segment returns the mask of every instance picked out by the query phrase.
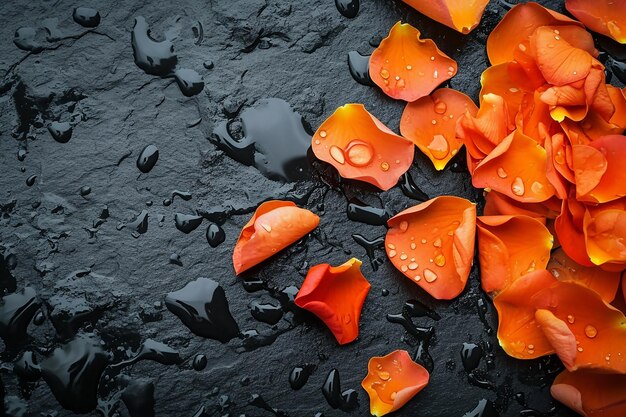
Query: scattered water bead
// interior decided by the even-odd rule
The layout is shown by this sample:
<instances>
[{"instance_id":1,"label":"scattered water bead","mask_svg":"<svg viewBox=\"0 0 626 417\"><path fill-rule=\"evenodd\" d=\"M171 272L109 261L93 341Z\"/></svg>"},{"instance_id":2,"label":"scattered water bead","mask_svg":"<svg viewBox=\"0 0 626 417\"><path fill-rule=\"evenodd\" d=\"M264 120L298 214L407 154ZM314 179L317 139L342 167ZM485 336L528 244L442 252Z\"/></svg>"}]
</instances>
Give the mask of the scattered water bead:
<instances>
[{"instance_id":1,"label":"scattered water bead","mask_svg":"<svg viewBox=\"0 0 626 417\"><path fill-rule=\"evenodd\" d=\"M507 174L505 170L501 167L497 169L497 175L501 178L507 178Z\"/></svg>"},{"instance_id":2,"label":"scattered water bead","mask_svg":"<svg viewBox=\"0 0 626 417\"><path fill-rule=\"evenodd\" d=\"M525 188L523 180L519 177L516 177L511 185L511 190L515 195L519 196L523 196L525 192Z\"/></svg>"},{"instance_id":3,"label":"scattered water bead","mask_svg":"<svg viewBox=\"0 0 626 417\"><path fill-rule=\"evenodd\" d=\"M423 273L424 279L427 281L425 282L431 283L435 281L438 277L436 273L429 269L424 269Z\"/></svg>"},{"instance_id":4,"label":"scattered water bead","mask_svg":"<svg viewBox=\"0 0 626 417\"><path fill-rule=\"evenodd\" d=\"M356 51L350 51L348 54L348 64L350 73L356 82L363 85L369 86L373 85L369 73L369 55L362 55Z\"/></svg>"},{"instance_id":5,"label":"scattered water bead","mask_svg":"<svg viewBox=\"0 0 626 417\"><path fill-rule=\"evenodd\" d=\"M205 354L197 354L194 358L192 364L193 369L197 371L201 371L205 369L208 363L208 360Z\"/></svg>"},{"instance_id":6,"label":"scattered water bead","mask_svg":"<svg viewBox=\"0 0 626 417\"><path fill-rule=\"evenodd\" d=\"M36 40L37 34L37 29L33 27L20 27L15 32L13 41L16 46L21 49L27 51L34 53L39 53L45 48Z\"/></svg>"},{"instance_id":7,"label":"scattered water bead","mask_svg":"<svg viewBox=\"0 0 626 417\"><path fill-rule=\"evenodd\" d=\"M182 93L187 97L191 97L200 93L204 88L204 82L201 75L196 72L197 71L190 69L180 68L175 70L174 75L176 81Z\"/></svg>"},{"instance_id":8,"label":"scattered water bead","mask_svg":"<svg viewBox=\"0 0 626 417\"><path fill-rule=\"evenodd\" d=\"M0 300L0 336L8 346L21 342L26 336L28 326L35 315L39 310L41 303L37 296L36 290L32 287L26 287L22 290L5 296ZM0 260L2 255L0 253Z\"/></svg>"},{"instance_id":9,"label":"scattered water bead","mask_svg":"<svg viewBox=\"0 0 626 417\"><path fill-rule=\"evenodd\" d=\"M174 216L175 224L176 228L186 234L190 233L199 227L203 220L203 217L198 215L190 215L179 213L175 213L175 218Z\"/></svg>"},{"instance_id":10,"label":"scattered water bead","mask_svg":"<svg viewBox=\"0 0 626 417\"><path fill-rule=\"evenodd\" d=\"M346 149L347 161L351 164L358 167L365 166L369 164L372 160L374 155L374 151L371 145L365 142L358 140L354 140L348 144Z\"/></svg>"},{"instance_id":11,"label":"scattered water bead","mask_svg":"<svg viewBox=\"0 0 626 417\"><path fill-rule=\"evenodd\" d=\"M263 304L256 301L252 302L250 307L252 316L257 320L264 322L268 324L273 325L279 322L283 316L283 311L280 305L276 305L269 303Z\"/></svg>"},{"instance_id":12,"label":"scattered water bead","mask_svg":"<svg viewBox=\"0 0 626 417\"><path fill-rule=\"evenodd\" d=\"M145 146L139 155L136 163L137 167L141 172L146 173L150 172L153 168L157 162L159 157L159 153L158 149L155 145L152 144Z\"/></svg>"},{"instance_id":13,"label":"scattered water bead","mask_svg":"<svg viewBox=\"0 0 626 417\"><path fill-rule=\"evenodd\" d=\"M224 231L218 224L212 223L207 227L206 236L207 241L212 248L214 248L218 246L225 241L226 236Z\"/></svg>"},{"instance_id":14,"label":"scattered water bead","mask_svg":"<svg viewBox=\"0 0 626 417\"><path fill-rule=\"evenodd\" d=\"M78 7L73 9L73 20L78 24L84 27L91 28L97 27L99 25L101 18L98 10L92 8L86 7Z\"/></svg>"},{"instance_id":15,"label":"scattered water bead","mask_svg":"<svg viewBox=\"0 0 626 417\"><path fill-rule=\"evenodd\" d=\"M344 152L339 147L335 146L331 146L329 150L329 152L331 156L334 160L340 164L344 164L345 162Z\"/></svg>"},{"instance_id":16,"label":"scattered water bead","mask_svg":"<svg viewBox=\"0 0 626 417\"><path fill-rule=\"evenodd\" d=\"M79 190L81 196L84 197L90 194L92 190L91 191L91 187L87 186L83 186L82 188L81 186L80 192Z\"/></svg>"},{"instance_id":17,"label":"scattered water bead","mask_svg":"<svg viewBox=\"0 0 626 417\"><path fill-rule=\"evenodd\" d=\"M447 157L449 153L449 145L447 141L443 135L435 135L430 143L427 147L435 159L441 160Z\"/></svg>"},{"instance_id":18,"label":"scattered water bead","mask_svg":"<svg viewBox=\"0 0 626 417\"><path fill-rule=\"evenodd\" d=\"M58 122L57 121L50 123L48 129L51 135L57 142L62 143L67 143L71 139L72 135L72 127L69 122Z\"/></svg>"},{"instance_id":19,"label":"scattered water bead","mask_svg":"<svg viewBox=\"0 0 626 417\"><path fill-rule=\"evenodd\" d=\"M470 372L477 368L483 356L483 349L479 345L472 343L464 343L460 352L463 365L466 372Z\"/></svg>"},{"instance_id":20,"label":"scattered water bead","mask_svg":"<svg viewBox=\"0 0 626 417\"><path fill-rule=\"evenodd\" d=\"M289 375L289 384L293 390L298 390L302 388L307 383L310 376L316 368L315 365L310 364L306 364L302 366L297 366L292 369Z\"/></svg>"},{"instance_id":21,"label":"scattered water bead","mask_svg":"<svg viewBox=\"0 0 626 417\"><path fill-rule=\"evenodd\" d=\"M167 40L158 42L151 38L148 25L144 17L138 16L135 21L131 36L131 41L133 49L135 64L148 74L160 76L168 76L173 73L178 60L177 56L174 52L174 46L171 41Z\"/></svg>"},{"instance_id":22,"label":"scattered water bead","mask_svg":"<svg viewBox=\"0 0 626 417\"><path fill-rule=\"evenodd\" d=\"M335 4L339 12L344 16L348 18L355 18L359 12L360 4L360 0L335 0Z\"/></svg>"},{"instance_id":23,"label":"scattered water bead","mask_svg":"<svg viewBox=\"0 0 626 417\"><path fill-rule=\"evenodd\" d=\"M30 175L26 180L26 185L30 187L34 185L36 180L38 176L36 175Z\"/></svg>"},{"instance_id":24,"label":"scattered water bead","mask_svg":"<svg viewBox=\"0 0 626 417\"><path fill-rule=\"evenodd\" d=\"M585 330L584 328L585 335L589 338L594 338L597 336L598 332L595 326L591 325L586 325Z\"/></svg>"}]
</instances>

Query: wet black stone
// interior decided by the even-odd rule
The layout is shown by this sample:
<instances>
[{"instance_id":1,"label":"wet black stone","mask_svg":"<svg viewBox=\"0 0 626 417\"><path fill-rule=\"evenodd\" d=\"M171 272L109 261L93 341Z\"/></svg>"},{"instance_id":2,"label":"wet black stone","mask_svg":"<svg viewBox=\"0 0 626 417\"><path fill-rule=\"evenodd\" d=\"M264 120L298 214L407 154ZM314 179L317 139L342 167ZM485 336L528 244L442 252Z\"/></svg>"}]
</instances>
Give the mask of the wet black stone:
<instances>
[{"instance_id":1,"label":"wet black stone","mask_svg":"<svg viewBox=\"0 0 626 417\"><path fill-rule=\"evenodd\" d=\"M72 126L67 122L53 122L47 127L51 135L57 142L62 143L67 143L71 139L72 135Z\"/></svg>"},{"instance_id":2,"label":"wet black stone","mask_svg":"<svg viewBox=\"0 0 626 417\"><path fill-rule=\"evenodd\" d=\"M35 289L31 287L27 287L19 292L4 296L0 301L0 337L4 340L6 344L15 344L20 342L25 339L27 328L33 318L38 311L41 304L37 297Z\"/></svg>"},{"instance_id":3,"label":"wet black stone","mask_svg":"<svg viewBox=\"0 0 626 417\"><path fill-rule=\"evenodd\" d=\"M132 381L122 393L120 398L126 406L130 417L155 417L155 405L154 394L155 388L153 382L136 381Z\"/></svg>"},{"instance_id":4,"label":"wet black stone","mask_svg":"<svg viewBox=\"0 0 626 417\"><path fill-rule=\"evenodd\" d=\"M144 147L144 148L139 155L137 161L137 167L141 172L146 173L150 172L157 162L159 156L159 152L156 146L151 144Z\"/></svg>"},{"instance_id":5,"label":"wet black stone","mask_svg":"<svg viewBox=\"0 0 626 417\"><path fill-rule=\"evenodd\" d=\"M206 368L208 361L207 357L203 354L199 354L194 357L192 364L193 369L197 371L201 371Z\"/></svg>"},{"instance_id":6,"label":"wet black stone","mask_svg":"<svg viewBox=\"0 0 626 417\"><path fill-rule=\"evenodd\" d=\"M207 228L206 235L206 239L210 246L214 248L218 246L225 241L226 236L224 230L218 225L212 222Z\"/></svg>"},{"instance_id":7,"label":"wet black stone","mask_svg":"<svg viewBox=\"0 0 626 417\"><path fill-rule=\"evenodd\" d=\"M87 7L78 7L73 10L73 18L75 22L82 26L90 28L97 27L100 23L101 18L99 12L95 9Z\"/></svg>"}]
</instances>

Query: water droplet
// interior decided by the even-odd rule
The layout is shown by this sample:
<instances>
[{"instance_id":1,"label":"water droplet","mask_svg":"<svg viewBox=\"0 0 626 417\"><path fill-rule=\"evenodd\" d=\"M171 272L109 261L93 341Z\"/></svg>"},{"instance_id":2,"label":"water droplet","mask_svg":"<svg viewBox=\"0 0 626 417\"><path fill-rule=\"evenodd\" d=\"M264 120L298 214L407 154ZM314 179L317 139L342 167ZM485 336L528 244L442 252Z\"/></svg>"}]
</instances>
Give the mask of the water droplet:
<instances>
[{"instance_id":1,"label":"water droplet","mask_svg":"<svg viewBox=\"0 0 626 417\"><path fill-rule=\"evenodd\" d=\"M412 70L412 66L410 65L406 65L406 69L408 70Z\"/></svg>"},{"instance_id":2,"label":"water droplet","mask_svg":"<svg viewBox=\"0 0 626 417\"><path fill-rule=\"evenodd\" d=\"M60 143L67 143L71 139L72 133L72 127L69 122L60 122L56 121L51 123L48 127L49 132L56 141Z\"/></svg>"},{"instance_id":3,"label":"water droplet","mask_svg":"<svg viewBox=\"0 0 626 417\"><path fill-rule=\"evenodd\" d=\"M399 225L399 227L402 232L406 232L407 228L408 230L408 226L409 226L407 221L401 221Z\"/></svg>"},{"instance_id":4,"label":"water droplet","mask_svg":"<svg viewBox=\"0 0 626 417\"><path fill-rule=\"evenodd\" d=\"M431 61L434 61L435 59L434 55L433 57L432 55L430 58Z\"/></svg>"},{"instance_id":5,"label":"water droplet","mask_svg":"<svg viewBox=\"0 0 626 417\"><path fill-rule=\"evenodd\" d=\"M379 378L384 381L388 381L390 378L390 373L386 371L379 371L378 374Z\"/></svg>"},{"instance_id":6,"label":"water droplet","mask_svg":"<svg viewBox=\"0 0 626 417\"><path fill-rule=\"evenodd\" d=\"M416 270L418 268L418 264L414 262L412 262L408 265L408 269L412 270Z\"/></svg>"},{"instance_id":7,"label":"water droplet","mask_svg":"<svg viewBox=\"0 0 626 417\"><path fill-rule=\"evenodd\" d=\"M425 280L430 283L435 281L438 277L436 273L435 273L429 269L425 269L423 273L424 277Z\"/></svg>"},{"instance_id":8,"label":"water droplet","mask_svg":"<svg viewBox=\"0 0 626 417\"><path fill-rule=\"evenodd\" d=\"M30 187L34 185L37 178L37 175L30 175L26 180L26 185Z\"/></svg>"},{"instance_id":9,"label":"water droplet","mask_svg":"<svg viewBox=\"0 0 626 417\"><path fill-rule=\"evenodd\" d=\"M401 260L406 260L408 257L404 252L400 257Z\"/></svg>"},{"instance_id":10,"label":"water droplet","mask_svg":"<svg viewBox=\"0 0 626 417\"><path fill-rule=\"evenodd\" d=\"M434 111L438 114L444 114L447 110L447 104L440 100L436 100L434 104Z\"/></svg>"},{"instance_id":11,"label":"water droplet","mask_svg":"<svg viewBox=\"0 0 626 417\"><path fill-rule=\"evenodd\" d=\"M397 253L395 250L391 250L388 252L388 256L391 258L395 257Z\"/></svg>"},{"instance_id":12,"label":"water droplet","mask_svg":"<svg viewBox=\"0 0 626 417\"><path fill-rule=\"evenodd\" d=\"M398 79L396 83L397 87L402 88L404 88L406 84L405 85L405 80L403 79Z\"/></svg>"},{"instance_id":13,"label":"water droplet","mask_svg":"<svg viewBox=\"0 0 626 417\"><path fill-rule=\"evenodd\" d=\"M446 261L445 257L443 254L439 254L434 258L434 262L437 266L442 267L445 265Z\"/></svg>"},{"instance_id":14,"label":"water droplet","mask_svg":"<svg viewBox=\"0 0 626 417\"><path fill-rule=\"evenodd\" d=\"M343 151L338 147L336 146L332 146L329 150L331 157L340 164L344 164L345 163L345 159Z\"/></svg>"},{"instance_id":15,"label":"water droplet","mask_svg":"<svg viewBox=\"0 0 626 417\"><path fill-rule=\"evenodd\" d=\"M584 330L585 334L588 338L595 338L597 335L597 329L592 325L587 325Z\"/></svg>"},{"instance_id":16,"label":"water droplet","mask_svg":"<svg viewBox=\"0 0 626 417\"><path fill-rule=\"evenodd\" d=\"M567 317L567 321L571 324L573 324L575 321L575 317L572 315L568 315Z\"/></svg>"},{"instance_id":17,"label":"water droplet","mask_svg":"<svg viewBox=\"0 0 626 417\"><path fill-rule=\"evenodd\" d=\"M269 234L272 231L271 226L268 224L261 224L262 228L265 229Z\"/></svg>"},{"instance_id":18,"label":"water droplet","mask_svg":"<svg viewBox=\"0 0 626 417\"><path fill-rule=\"evenodd\" d=\"M501 167L497 169L497 175L501 178L507 178L507 174L505 170Z\"/></svg>"},{"instance_id":19,"label":"water droplet","mask_svg":"<svg viewBox=\"0 0 626 417\"><path fill-rule=\"evenodd\" d=\"M380 166L382 171L388 171L390 167L389 163L385 162L382 162Z\"/></svg>"},{"instance_id":20,"label":"water droplet","mask_svg":"<svg viewBox=\"0 0 626 417\"><path fill-rule=\"evenodd\" d=\"M434 70L433 74L433 78L436 79L438 78L438 70Z\"/></svg>"},{"instance_id":21,"label":"water droplet","mask_svg":"<svg viewBox=\"0 0 626 417\"><path fill-rule=\"evenodd\" d=\"M92 28L98 26L101 18L99 13L96 9L85 7L78 7L73 10L73 20L80 25L84 27Z\"/></svg>"},{"instance_id":22,"label":"water droplet","mask_svg":"<svg viewBox=\"0 0 626 417\"><path fill-rule=\"evenodd\" d=\"M417 249L416 248L416 244L412 242L410 245L410 248L413 250Z\"/></svg>"},{"instance_id":23,"label":"water droplet","mask_svg":"<svg viewBox=\"0 0 626 417\"><path fill-rule=\"evenodd\" d=\"M425 239L421 239L421 243L424 244L428 243L427 242L427 240Z\"/></svg>"},{"instance_id":24,"label":"water droplet","mask_svg":"<svg viewBox=\"0 0 626 417\"><path fill-rule=\"evenodd\" d=\"M439 238L438 238L433 242L433 246L436 247L440 248L442 245L442 240Z\"/></svg>"},{"instance_id":25,"label":"water droplet","mask_svg":"<svg viewBox=\"0 0 626 417\"><path fill-rule=\"evenodd\" d=\"M392 401L395 400L396 396L397 396L397 392L395 391L394 391L390 394L390 398Z\"/></svg>"},{"instance_id":26,"label":"water droplet","mask_svg":"<svg viewBox=\"0 0 626 417\"><path fill-rule=\"evenodd\" d=\"M327 134L328 133L324 130L322 130L319 132L319 136L323 138L326 138Z\"/></svg>"},{"instance_id":27,"label":"water droplet","mask_svg":"<svg viewBox=\"0 0 626 417\"><path fill-rule=\"evenodd\" d=\"M580 347L577 347L578 352L583 352L583 348L579 346Z\"/></svg>"},{"instance_id":28,"label":"water droplet","mask_svg":"<svg viewBox=\"0 0 626 417\"><path fill-rule=\"evenodd\" d=\"M435 135L430 143L427 147L435 159L439 160L443 159L448 155L449 151L449 146L448 142L443 135Z\"/></svg>"},{"instance_id":29,"label":"water droplet","mask_svg":"<svg viewBox=\"0 0 626 417\"><path fill-rule=\"evenodd\" d=\"M356 17L359 11L360 5L360 0L335 0L335 4L338 11L345 17L350 19Z\"/></svg>"},{"instance_id":30,"label":"water droplet","mask_svg":"<svg viewBox=\"0 0 626 417\"><path fill-rule=\"evenodd\" d=\"M362 141L356 140L352 140L348 145L346 151L347 158L349 163L354 166L360 167L368 165L372 161L374 152L372 146L368 143Z\"/></svg>"},{"instance_id":31,"label":"water droplet","mask_svg":"<svg viewBox=\"0 0 626 417\"><path fill-rule=\"evenodd\" d=\"M193 369L197 371L201 371L206 368L208 362L207 357L203 354L197 354L194 358L192 364Z\"/></svg>"},{"instance_id":32,"label":"water droplet","mask_svg":"<svg viewBox=\"0 0 626 417\"><path fill-rule=\"evenodd\" d=\"M518 196L523 196L525 192L523 180L519 177L516 177L511 186L512 193Z\"/></svg>"},{"instance_id":33,"label":"water droplet","mask_svg":"<svg viewBox=\"0 0 626 417\"><path fill-rule=\"evenodd\" d=\"M380 76L384 79L388 79L390 74L389 74L388 70L384 69L383 68L380 72Z\"/></svg>"},{"instance_id":34,"label":"water droplet","mask_svg":"<svg viewBox=\"0 0 626 417\"><path fill-rule=\"evenodd\" d=\"M536 194L540 193L542 190L544 188L542 184L537 181L534 181L531 186L531 191Z\"/></svg>"},{"instance_id":35,"label":"water droplet","mask_svg":"<svg viewBox=\"0 0 626 417\"><path fill-rule=\"evenodd\" d=\"M144 148L139 155L136 163L137 167L141 172L146 173L150 172L157 162L159 155L159 151L155 145L150 144L145 147Z\"/></svg>"}]
</instances>

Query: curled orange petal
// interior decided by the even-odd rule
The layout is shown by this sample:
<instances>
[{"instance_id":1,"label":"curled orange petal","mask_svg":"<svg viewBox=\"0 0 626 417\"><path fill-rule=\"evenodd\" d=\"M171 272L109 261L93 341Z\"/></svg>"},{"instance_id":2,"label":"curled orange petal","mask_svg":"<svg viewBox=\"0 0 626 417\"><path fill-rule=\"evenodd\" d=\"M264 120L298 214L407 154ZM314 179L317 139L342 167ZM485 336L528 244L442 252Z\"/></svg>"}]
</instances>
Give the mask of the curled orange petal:
<instances>
[{"instance_id":1,"label":"curled orange petal","mask_svg":"<svg viewBox=\"0 0 626 417\"><path fill-rule=\"evenodd\" d=\"M479 24L485 8L490 0L470 0L466 1L450 0L402 0L406 3L421 13L440 23L441 23L464 34L468 34Z\"/></svg>"},{"instance_id":2,"label":"curled orange petal","mask_svg":"<svg viewBox=\"0 0 626 417\"><path fill-rule=\"evenodd\" d=\"M496 146L492 152L477 166L472 175L472 184L478 188L490 188L518 201L534 203L545 201L554 196L554 188L546 176L547 164L547 155L545 149L539 145L536 141L522 133L517 129Z\"/></svg>"},{"instance_id":3,"label":"curled orange petal","mask_svg":"<svg viewBox=\"0 0 626 417\"><path fill-rule=\"evenodd\" d=\"M368 393L370 400L370 413L374 416L379 417L399 409L428 384L430 375L426 369L412 360L407 351L403 350L396 350L385 356L369 358L368 367L368 373L361 383L364 390Z\"/></svg>"},{"instance_id":4,"label":"curled orange petal","mask_svg":"<svg viewBox=\"0 0 626 417\"><path fill-rule=\"evenodd\" d=\"M457 65L455 61L439 50L434 41L430 39L420 39L420 31L410 25L398 22L392 28L389 34L372 53L369 62L369 73L372 81L382 89L390 97L411 102L429 94L440 84L453 77L457 71Z\"/></svg>"},{"instance_id":5,"label":"curled orange petal","mask_svg":"<svg viewBox=\"0 0 626 417\"><path fill-rule=\"evenodd\" d=\"M557 400L576 412L583 416L606 417L622 417L626 415L626 375L597 373L589 371L580 371L572 372L565 370L558 375L553 382L551 389L551 395Z\"/></svg>"},{"instance_id":6,"label":"curled orange petal","mask_svg":"<svg viewBox=\"0 0 626 417\"><path fill-rule=\"evenodd\" d=\"M357 338L359 331L359 322L361 310L365 299L370 289L370 285L360 271L361 261L353 258L342 265L335 267L328 264L321 264L311 267L295 299L295 304L311 312L321 319L331 331L340 345L352 342Z\"/></svg>"},{"instance_id":7,"label":"curled orange petal","mask_svg":"<svg viewBox=\"0 0 626 417\"><path fill-rule=\"evenodd\" d=\"M319 217L308 210L297 207L294 203L289 201L272 200L263 203L259 206L252 217L243 228L234 249L232 257L236 275L262 262L298 240L317 227L319 223Z\"/></svg>"},{"instance_id":8,"label":"curled orange petal","mask_svg":"<svg viewBox=\"0 0 626 417\"><path fill-rule=\"evenodd\" d=\"M570 197L562 200L562 207L561 212L555 221L555 230L561 246L568 256L574 260L579 264L586 266L592 266L593 264L590 260L587 253L584 233L583 228L584 206L574 199Z\"/></svg>"},{"instance_id":9,"label":"curled orange petal","mask_svg":"<svg viewBox=\"0 0 626 417\"><path fill-rule=\"evenodd\" d=\"M626 44L626 13L623 12L626 10L626 0L603 1L593 0L566 0L565 5L567 10L591 30L610 37L622 44Z\"/></svg>"},{"instance_id":10,"label":"curled orange petal","mask_svg":"<svg viewBox=\"0 0 626 417\"><path fill-rule=\"evenodd\" d=\"M605 203L626 196L626 172L623 168L623 162L626 155L626 136L620 135L609 135L597 139L586 145L573 145L573 167L575 176L577 200L595 203Z\"/></svg>"},{"instance_id":11,"label":"curled orange petal","mask_svg":"<svg viewBox=\"0 0 626 417\"><path fill-rule=\"evenodd\" d=\"M621 127L622 129L626 129L626 88L620 89L611 85L606 85L607 91L615 110L609 122L614 125Z\"/></svg>"},{"instance_id":12,"label":"curled orange petal","mask_svg":"<svg viewBox=\"0 0 626 417\"><path fill-rule=\"evenodd\" d=\"M400 130L403 137L412 140L424 154L428 156L437 170L442 170L450 160L459 150L464 143L456 138L456 126L458 118L467 112L474 117L478 109L469 97L455 90L447 88L443 88L435 91L430 95L407 104L402 116L400 124Z\"/></svg>"},{"instance_id":13,"label":"curled orange petal","mask_svg":"<svg viewBox=\"0 0 626 417\"><path fill-rule=\"evenodd\" d=\"M312 141L312 150L317 158L334 166L342 177L364 181L374 185L383 190L387 190L396 185L399 177L408 170L413 160L414 154L414 146L412 142L401 137L394 133L368 112L362 104L346 104L335 111L328 119L324 121L313 136Z\"/></svg>"},{"instance_id":14,"label":"curled orange petal","mask_svg":"<svg viewBox=\"0 0 626 417\"><path fill-rule=\"evenodd\" d=\"M626 210L622 209L608 209L597 212L592 215L589 210L585 213L583 229L586 243L587 252L592 262L596 265L602 265L608 263L615 263L626 264Z\"/></svg>"},{"instance_id":15,"label":"curled orange petal","mask_svg":"<svg viewBox=\"0 0 626 417\"><path fill-rule=\"evenodd\" d=\"M412 281L416 283L436 299L452 299L461 293L465 286L468 278L474 253L476 205L465 199L452 196L440 196L405 210L388 221L389 228L385 240L387 254L393 265Z\"/></svg>"},{"instance_id":16,"label":"curled orange petal","mask_svg":"<svg viewBox=\"0 0 626 417\"><path fill-rule=\"evenodd\" d=\"M520 277L537 269L544 269L548 262L553 242L552 235L541 221L528 216L517 215L515 216L480 216L477 221L478 243L482 288L489 293L501 291Z\"/></svg>"},{"instance_id":17,"label":"curled orange petal","mask_svg":"<svg viewBox=\"0 0 626 417\"><path fill-rule=\"evenodd\" d=\"M524 215L537 218L542 218L553 219L557 217L561 209L561 201L554 197L542 203L524 203L514 200L499 192L491 190L485 194L485 206L483 211L484 215L490 216L499 215Z\"/></svg>"},{"instance_id":18,"label":"curled orange petal","mask_svg":"<svg viewBox=\"0 0 626 417\"><path fill-rule=\"evenodd\" d=\"M488 94L493 94L502 98L507 104L509 110L508 114L509 118L508 125L514 125L516 112L519 108L523 98L524 92L520 89L518 84L512 79L509 73L509 62L489 67L481 74L481 90L479 96L483 97Z\"/></svg>"}]
</instances>

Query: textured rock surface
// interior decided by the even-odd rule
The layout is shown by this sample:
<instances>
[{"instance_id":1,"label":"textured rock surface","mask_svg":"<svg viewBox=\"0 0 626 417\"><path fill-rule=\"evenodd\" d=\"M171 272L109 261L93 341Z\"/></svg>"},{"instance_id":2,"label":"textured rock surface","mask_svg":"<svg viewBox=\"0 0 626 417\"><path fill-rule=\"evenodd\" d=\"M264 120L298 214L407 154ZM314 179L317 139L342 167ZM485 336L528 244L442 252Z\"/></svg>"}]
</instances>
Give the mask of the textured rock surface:
<instances>
[{"instance_id":1,"label":"textured rock surface","mask_svg":"<svg viewBox=\"0 0 626 417\"><path fill-rule=\"evenodd\" d=\"M502 416L513 416L532 407L525 415L571 415L566 409L552 403L547 389L560 365L552 359L523 362L506 357L496 344L494 308L480 292L476 266L466 291L453 302L435 302L385 261L372 264L352 234L374 240L387 229L347 220L346 207L352 197L395 213L415 203L397 187L382 193L355 182L339 183L329 168L313 162L311 180L285 184L268 179L255 168L230 159L209 140L216 126L262 98L283 98L314 128L342 103L359 101L396 132L404 103L392 101L375 88L355 83L347 68L348 51L367 53L397 20L411 22L459 63L459 73L449 84L477 99L480 75L487 65L484 47L487 35L507 9L495 0L487 7L483 22L471 35L465 37L427 19L398 1L363 0L357 18L347 19L338 12L333 1L224 0L165 2L23 2L3 1L0 32L0 234L0 284L4 295L33 286L43 306L27 328L28 337L14 346L5 345L0 372L6 412L10 416L73 415L59 404L45 381L37 378L37 365L18 378L12 364L28 350L39 364L60 346L79 346L81 340L97 341L108 356L105 361L100 350L87 356L98 358L94 376L107 360L109 364L99 381L98 408L88 415L148 415L169 416L272 415L253 394L260 395L270 407L293 416L346 415L330 407L320 390L331 368L339 370L342 390L356 389L359 403L351 415L368 416L368 398L360 386L368 359L402 347L428 364L429 360L418 349L427 345L434 366L430 385L395 416L463 416L484 398L491 400ZM350 256L360 257L372 288L363 309L359 340L341 348L319 319L293 308L281 288L300 285L309 266L323 262L340 265ZM244 276L264 280L266 288L250 294L233 273L230 256L239 231L259 202L269 198L295 199L321 216L321 224L315 233ZM247 339L235 338L227 343L196 336L163 306L165 295L200 277L209 277L223 286L234 319ZM131 33L136 16L144 16L155 39L173 42L180 66L200 73L206 86L198 95L185 97L174 79L145 74L133 61ZM481 192L472 188L463 161L437 174L424 156L418 154L410 173L419 187L431 197L448 193L480 202ZM385 318L400 311L408 299L419 299L437 312L413 319L417 327L435 327L429 344ZM286 312L276 326L254 319L251 305L279 303ZM71 16L76 6L98 7L102 22L93 30L76 24ZM486 354L469 377L461 360L462 343L477 343ZM208 219L188 234L176 229L174 213L191 214L198 212ZM160 150L153 170L143 174L135 165L140 152L151 143ZM32 27L36 53L18 49L12 40L19 27ZM53 121L71 122L71 137L65 144L54 139L46 127ZM288 377L296 365L313 371L304 387L291 390ZM204 235L211 219L224 229L226 240L213 249ZM147 348L147 338L165 344L180 354ZM191 365L199 353L208 359L206 367L198 372ZM171 196L174 190L191 192L189 197ZM374 258L384 259L384 250L374 249ZM562 2L544 1L559 10Z\"/></svg>"}]
</instances>

